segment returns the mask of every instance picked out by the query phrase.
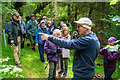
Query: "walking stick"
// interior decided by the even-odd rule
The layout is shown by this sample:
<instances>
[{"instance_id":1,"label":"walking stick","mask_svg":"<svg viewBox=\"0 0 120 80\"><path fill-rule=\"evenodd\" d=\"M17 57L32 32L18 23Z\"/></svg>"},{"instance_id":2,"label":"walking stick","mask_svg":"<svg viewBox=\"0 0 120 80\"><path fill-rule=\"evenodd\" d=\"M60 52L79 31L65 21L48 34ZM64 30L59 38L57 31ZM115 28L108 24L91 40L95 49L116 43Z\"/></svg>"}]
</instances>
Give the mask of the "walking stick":
<instances>
[{"instance_id":1,"label":"walking stick","mask_svg":"<svg viewBox=\"0 0 120 80\"><path fill-rule=\"evenodd\" d=\"M5 48L7 48L6 39L5 33L5 29L3 29L4 38Z\"/></svg>"},{"instance_id":2,"label":"walking stick","mask_svg":"<svg viewBox=\"0 0 120 80\"><path fill-rule=\"evenodd\" d=\"M44 71L46 69L48 65L51 60L56 54L57 53L53 54L52 56L45 67Z\"/></svg>"}]
</instances>

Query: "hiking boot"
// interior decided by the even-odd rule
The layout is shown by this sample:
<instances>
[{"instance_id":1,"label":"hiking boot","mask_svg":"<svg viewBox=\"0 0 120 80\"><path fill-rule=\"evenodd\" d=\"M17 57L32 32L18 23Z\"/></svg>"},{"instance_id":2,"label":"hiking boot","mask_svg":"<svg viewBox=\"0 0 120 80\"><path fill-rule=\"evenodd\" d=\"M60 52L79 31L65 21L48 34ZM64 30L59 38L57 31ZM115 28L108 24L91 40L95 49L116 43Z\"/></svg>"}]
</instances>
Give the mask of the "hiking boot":
<instances>
[{"instance_id":1,"label":"hiking boot","mask_svg":"<svg viewBox=\"0 0 120 80\"><path fill-rule=\"evenodd\" d=\"M34 51L35 52L37 52L35 48Z\"/></svg>"},{"instance_id":2,"label":"hiking boot","mask_svg":"<svg viewBox=\"0 0 120 80\"><path fill-rule=\"evenodd\" d=\"M46 64L48 63L44 62L42 63Z\"/></svg>"},{"instance_id":3,"label":"hiking boot","mask_svg":"<svg viewBox=\"0 0 120 80\"><path fill-rule=\"evenodd\" d=\"M65 70L63 74L63 75L67 75L67 70Z\"/></svg>"},{"instance_id":4,"label":"hiking boot","mask_svg":"<svg viewBox=\"0 0 120 80\"><path fill-rule=\"evenodd\" d=\"M22 67L22 65L18 64L17 65L18 67Z\"/></svg>"},{"instance_id":5,"label":"hiking boot","mask_svg":"<svg viewBox=\"0 0 120 80\"><path fill-rule=\"evenodd\" d=\"M31 49L35 52L37 52L35 48L33 48Z\"/></svg>"},{"instance_id":6,"label":"hiking boot","mask_svg":"<svg viewBox=\"0 0 120 80\"><path fill-rule=\"evenodd\" d=\"M62 69L58 72L58 76L60 79L63 72L63 69Z\"/></svg>"},{"instance_id":7,"label":"hiking boot","mask_svg":"<svg viewBox=\"0 0 120 80\"><path fill-rule=\"evenodd\" d=\"M62 69L57 73L60 74L63 72L63 69Z\"/></svg>"}]
</instances>

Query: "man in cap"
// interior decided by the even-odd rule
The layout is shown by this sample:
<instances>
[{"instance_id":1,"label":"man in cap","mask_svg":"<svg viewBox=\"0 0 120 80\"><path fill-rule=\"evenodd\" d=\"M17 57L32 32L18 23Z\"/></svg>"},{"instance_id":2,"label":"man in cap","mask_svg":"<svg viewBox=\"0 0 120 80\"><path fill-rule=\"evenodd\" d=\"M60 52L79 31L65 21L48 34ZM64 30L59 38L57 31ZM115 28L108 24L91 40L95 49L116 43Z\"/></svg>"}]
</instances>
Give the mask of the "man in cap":
<instances>
[{"instance_id":1,"label":"man in cap","mask_svg":"<svg viewBox=\"0 0 120 80\"><path fill-rule=\"evenodd\" d=\"M77 29L79 33L80 34L84 36L79 39L66 41L67 40L62 40L62 39L51 36L52 35L42 34L42 35L41 39L44 40L48 40L60 46L68 49L72 49L75 50L73 60L73 69L72 69L74 74L73 79L74 80L74 79L83 80L91 80L93 77L95 73L95 62L94 62L96 59L99 52L100 47L100 43L96 35L96 34L91 31L92 26L92 22L89 18L85 17L81 18L77 21L74 22L78 24L78 25Z\"/></svg>"},{"instance_id":2,"label":"man in cap","mask_svg":"<svg viewBox=\"0 0 120 80\"><path fill-rule=\"evenodd\" d=\"M43 19L40 23L40 25L38 29L37 28L36 39L36 44L38 47L39 52L40 56L40 58L41 62L45 63L44 54L44 46L45 40L42 40L41 37L42 35L39 33L44 33L49 34L48 28L45 26L45 21Z\"/></svg>"},{"instance_id":3,"label":"man in cap","mask_svg":"<svg viewBox=\"0 0 120 80\"><path fill-rule=\"evenodd\" d=\"M19 20L19 13L15 12L14 14L13 12L13 15L10 22L9 21L8 28L8 34L10 41L11 44L15 43L14 44L14 53L15 63L18 67L22 67L22 65L20 65L20 49L21 39L22 31L20 26L19 23L18 18Z\"/></svg>"},{"instance_id":4,"label":"man in cap","mask_svg":"<svg viewBox=\"0 0 120 80\"><path fill-rule=\"evenodd\" d=\"M38 23L35 19L35 15L33 14L31 14L31 18L27 23L27 29L26 27L27 32L29 35L30 43L31 41L32 50L36 52L35 45L36 32L38 27Z\"/></svg>"}]
</instances>

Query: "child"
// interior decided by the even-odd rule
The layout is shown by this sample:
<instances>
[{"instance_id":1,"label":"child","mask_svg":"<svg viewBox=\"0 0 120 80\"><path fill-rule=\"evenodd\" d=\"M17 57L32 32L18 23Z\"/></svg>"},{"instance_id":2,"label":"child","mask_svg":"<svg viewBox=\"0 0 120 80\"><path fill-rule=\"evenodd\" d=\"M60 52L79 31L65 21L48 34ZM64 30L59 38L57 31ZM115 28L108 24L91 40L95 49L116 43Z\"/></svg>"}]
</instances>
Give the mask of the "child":
<instances>
[{"instance_id":1,"label":"child","mask_svg":"<svg viewBox=\"0 0 120 80\"><path fill-rule=\"evenodd\" d=\"M68 59L70 55L70 50L68 49L62 48L62 54L60 56L60 61L61 69L58 73L60 78L61 76L62 72L63 73L63 78L67 75L68 61ZM67 26L62 28L62 32L61 39L68 40L70 40L71 36L70 38L69 32L69 28ZM65 64L65 71L64 69L63 71L63 67ZM64 61L64 65L63 64ZM64 74L63 72L64 71Z\"/></svg>"},{"instance_id":2,"label":"child","mask_svg":"<svg viewBox=\"0 0 120 80\"><path fill-rule=\"evenodd\" d=\"M77 39L79 38L78 33L79 32L75 31L74 30L72 39L76 40Z\"/></svg>"},{"instance_id":3,"label":"child","mask_svg":"<svg viewBox=\"0 0 120 80\"><path fill-rule=\"evenodd\" d=\"M102 49L100 50L100 54L104 56L104 70L105 76L104 80L110 80L110 79L112 75L115 70L116 66L116 62L117 58L119 55L119 49L118 51L119 46L117 45L115 45L116 39L114 37L110 37L108 40L108 44L110 45L108 45Z\"/></svg>"},{"instance_id":4,"label":"child","mask_svg":"<svg viewBox=\"0 0 120 80\"><path fill-rule=\"evenodd\" d=\"M61 51L61 48L56 45L53 43L47 40L45 43L44 48L44 50L47 55L47 59L49 63L49 77L48 75L49 80L51 79L51 80L56 78L56 66L58 59L58 53L62 52ZM53 34L55 37L59 37L60 35L60 30L59 29L55 29L53 32Z\"/></svg>"}]
</instances>

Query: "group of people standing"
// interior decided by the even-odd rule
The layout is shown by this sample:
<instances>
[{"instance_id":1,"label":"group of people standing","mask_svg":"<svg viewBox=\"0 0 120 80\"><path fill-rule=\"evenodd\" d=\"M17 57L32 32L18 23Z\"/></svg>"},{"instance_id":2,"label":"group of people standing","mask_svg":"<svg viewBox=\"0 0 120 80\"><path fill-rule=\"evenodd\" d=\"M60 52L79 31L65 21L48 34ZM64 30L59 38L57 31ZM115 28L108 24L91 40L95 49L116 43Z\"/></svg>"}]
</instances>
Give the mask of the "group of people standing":
<instances>
[{"instance_id":1,"label":"group of people standing","mask_svg":"<svg viewBox=\"0 0 120 80\"><path fill-rule=\"evenodd\" d=\"M72 41L71 39L72 25L67 21L66 20L66 25L62 20L60 23L60 27L59 25L58 29L52 19L52 21L47 21L47 17L45 16L44 15L42 20L41 20L39 26L38 23L35 19L35 15L33 14L30 15L31 19L28 21L26 27L25 24L22 20L22 17L18 14L20 13L15 12L11 18L10 17L11 20L8 25L8 34L10 42L10 43L14 43L14 51L15 63L18 67L22 67L22 65L20 65L20 48L22 44L24 49L24 44L25 36L29 36L29 38L31 45L33 51L37 52L35 48L35 45L38 46L39 53L40 55L40 59L42 63L46 64L44 57L44 51L47 55L47 60L49 63L49 74L48 78L51 79L56 79L56 68L58 60L60 60L60 69L58 73L59 77L61 77L62 73L64 78L67 74L68 64L68 59L70 56L70 49L76 50L74 51L73 64L73 70L74 74L73 79L86 80L91 80L95 73L95 62L94 62L98 55L99 51L99 49L100 51L100 54L104 55L104 62L105 76L105 80L110 80L110 78L112 74L115 70L116 65L116 61L119 54L118 47L119 46L114 45L116 41L117 40L113 37L109 38L108 42L109 44L108 46L102 49L100 50L100 49L100 43L96 35L96 34L91 31L92 26L92 22L89 18L83 17L85 18L81 18L77 21L74 22L78 24L77 27L77 31L74 31L73 34ZM78 34L83 35L83 37L79 38ZM27 33L28 35L25 34Z\"/></svg>"},{"instance_id":2,"label":"group of people standing","mask_svg":"<svg viewBox=\"0 0 120 80\"><path fill-rule=\"evenodd\" d=\"M36 19L35 21L35 15L33 14L30 15L31 19L28 21L26 25L25 24L22 20L22 17L18 14L20 13L15 12L11 18L10 17L10 22L8 24L8 35L10 43L13 44L14 42L14 51L15 63L18 67L22 67L22 65L20 63L20 48L24 49L24 43L25 37L29 38L31 45L33 51L36 52L38 51L35 48L35 46L38 46L39 53L40 55L40 59L42 63L46 64L44 57L44 51L47 55L47 59L49 62L51 66L49 71L51 71L50 74L53 70L54 74L52 75L49 75L49 79L50 78L57 75L55 75L56 71L55 72L54 71L56 68L56 61L57 63L60 58L60 66L61 68L59 72L57 73L62 74L62 72L65 77L67 73L68 63L68 59L70 56L70 51L71 50L60 47L59 47L51 42L44 40L41 39L41 36L43 36L39 33L43 33L55 36L65 40L70 40L71 38L70 34L71 34L72 29L72 25L67 21L66 20L66 25L62 20L60 23L60 27L59 25L58 29L53 21L54 20L48 21L46 16L43 16L42 20L41 20L39 25ZM54 54L56 55L52 57L54 58L52 59L48 59ZM54 66L53 64L52 62L54 62ZM64 65L65 63L65 67L64 69Z\"/></svg>"}]
</instances>

